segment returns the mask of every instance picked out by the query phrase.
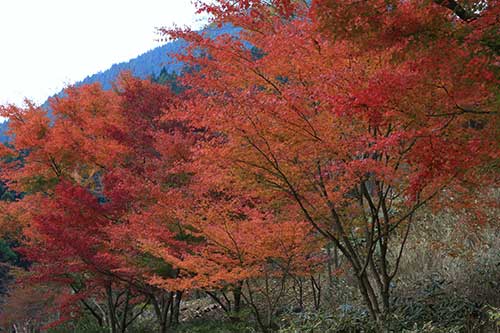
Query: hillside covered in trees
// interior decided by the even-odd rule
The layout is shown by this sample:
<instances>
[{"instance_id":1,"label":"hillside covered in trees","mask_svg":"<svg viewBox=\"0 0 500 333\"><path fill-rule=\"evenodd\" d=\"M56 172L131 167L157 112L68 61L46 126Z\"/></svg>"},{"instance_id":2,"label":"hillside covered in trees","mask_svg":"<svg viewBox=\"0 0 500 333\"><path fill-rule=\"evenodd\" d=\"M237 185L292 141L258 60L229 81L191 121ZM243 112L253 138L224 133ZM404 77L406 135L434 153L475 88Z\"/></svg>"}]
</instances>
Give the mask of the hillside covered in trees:
<instances>
[{"instance_id":1,"label":"hillside covered in trees","mask_svg":"<svg viewBox=\"0 0 500 333\"><path fill-rule=\"evenodd\" d=\"M186 45L185 41L179 39L168 42L163 45L148 51L128 61L112 65L109 69L88 76L73 85L78 86L99 83L103 89L108 90L112 89L113 84L119 77L120 73L129 72L134 76L142 79L146 79L150 78L164 80L168 76L170 80L177 75L182 73L185 69L182 63L176 60L174 54L182 53ZM229 25L218 27L210 25L203 30L209 36L213 38L221 34L236 34L239 29ZM8 121L0 123L0 142L6 142L10 140L7 134L8 128ZM48 100L41 106L46 109L50 109L50 104ZM62 92L51 97L62 96Z\"/></svg>"},{"instance_id":2,"label":"hillside covered in trees","mask_svg":"<svg viewBox=\"0 0 500 333\"><path fill-rule=\"evenodd\" d=\"M211 17L211 28L200 32L183 29L161 30L175 41L167 46L176 62L163 70L156 65L165 49L159 49L86 80L50 100L50 110L33 105L0 107L0 115L9 119L9 143L1 146L0 256L0 294L0 331L11 332L383 332L496 332L500 328L499 121L500 97L500 7L497 1L386 0L236 1L217 0L198 5Z\"/></svg>"}]
</instances>

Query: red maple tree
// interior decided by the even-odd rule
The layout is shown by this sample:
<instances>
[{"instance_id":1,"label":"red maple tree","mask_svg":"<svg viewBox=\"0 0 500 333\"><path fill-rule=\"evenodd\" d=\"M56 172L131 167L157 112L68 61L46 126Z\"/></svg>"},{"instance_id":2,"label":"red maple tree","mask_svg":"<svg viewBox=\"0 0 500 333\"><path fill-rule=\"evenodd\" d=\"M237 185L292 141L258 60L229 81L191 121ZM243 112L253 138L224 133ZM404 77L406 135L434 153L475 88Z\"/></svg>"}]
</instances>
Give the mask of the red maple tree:
<instances>
[{"instance_id":1,"label":"red maple tree","mask_svg":"<svg viewBox=\"0 0 500 333\"><path fill-rule=\"evenodd\" d=\"M468 207L468 197L480 195L484 183L491 185L498 156L498 50L491 44L494 22L498 22L498 9L494 0L483 8L454 7L450 1L315 1L311 3L295 1L221 1L204 5L201 9L212 15L213 23L221 25L230 24L242 28L237 36L223 35L216 38L190 31L176 30L163 32L190 41L190 52L177 56L195 70L184 78L191 101L189 114L195 124L220 134L200 149L202 169L207 181L222 179L235 190L261 198L264 206L287 207L295 222L304 219L320 234L335 245L350 263L372 318L380 323L390 309L390 290L397 272L408 234L420 208L429 204L451 205L448 200L453 192L455 206ZM490 37L490 45L482 43Z\"/></svg>"}]
</instances>

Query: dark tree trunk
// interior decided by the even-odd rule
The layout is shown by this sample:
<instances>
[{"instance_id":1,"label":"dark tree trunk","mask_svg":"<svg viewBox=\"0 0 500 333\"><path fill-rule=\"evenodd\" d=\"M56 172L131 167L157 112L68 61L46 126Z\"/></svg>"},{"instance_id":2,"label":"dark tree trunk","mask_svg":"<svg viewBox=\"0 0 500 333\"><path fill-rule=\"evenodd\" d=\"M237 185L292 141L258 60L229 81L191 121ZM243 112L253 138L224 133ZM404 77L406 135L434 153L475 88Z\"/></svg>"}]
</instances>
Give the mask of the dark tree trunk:
<instances>
[{"instance_id":1,"label":"dark tree trunk","mask_svg":"<svg viewBox=\"0 0 500 333\"><path fill-rule=\"evenodd\" d=\"M174 326L178 325L179 321L180 307L180 303L182 298L183 292L181 291L176 291L173 300L171 308L170 319L169 321L172 326Z\"/></svg>"},{"instance_id":2,"label":"dark tree trunk","mask_svg":"<svg viewBox=\"0 0 500 333\"><path fill-rule=\"evenodd\" d=\"M236 286L233 291L234 305L234 311L237 315L241 310L241 306L242 292L242 288L243 282L239 282Z\"/></svg>"}]
</instances>

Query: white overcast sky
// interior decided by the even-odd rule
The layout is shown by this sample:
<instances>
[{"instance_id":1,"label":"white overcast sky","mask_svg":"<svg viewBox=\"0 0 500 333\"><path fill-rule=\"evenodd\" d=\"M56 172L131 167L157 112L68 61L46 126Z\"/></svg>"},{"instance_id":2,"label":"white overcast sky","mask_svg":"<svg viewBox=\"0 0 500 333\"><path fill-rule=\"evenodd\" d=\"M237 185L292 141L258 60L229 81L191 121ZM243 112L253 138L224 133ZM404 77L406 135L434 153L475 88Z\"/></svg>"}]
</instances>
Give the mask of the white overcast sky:
<instances>
[{"instance_id":1,"label":"white overcast sky","mask_svg":"<svg viewBox=\"0 0 500 333\"><path fill-rule=\"evenodd\" d=\"M190 0L4 0L0 0L0 104L12 103L21 105L25 96L38 104L43 103L47 97L56 93L68 84L74 83L89 75L108 68L113 64L131 59L161 44L156 40L155 27L177 25L198 28L203 24L203 20L195 14L195 9Z\"/></svg>"}]
</instances>

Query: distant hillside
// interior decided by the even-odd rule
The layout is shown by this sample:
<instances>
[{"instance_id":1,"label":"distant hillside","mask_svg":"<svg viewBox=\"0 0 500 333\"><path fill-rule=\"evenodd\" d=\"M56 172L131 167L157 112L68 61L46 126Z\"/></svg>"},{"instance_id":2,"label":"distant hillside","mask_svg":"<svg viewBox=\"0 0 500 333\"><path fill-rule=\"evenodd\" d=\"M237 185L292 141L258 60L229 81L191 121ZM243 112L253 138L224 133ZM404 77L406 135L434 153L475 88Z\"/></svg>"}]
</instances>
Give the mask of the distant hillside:
<instances>
[{"instance_id":1,"label":"distant hillside","mask_svg":"<svg viewBox=\"0 0 500 333\"><path fill-rule=\"evenodd\" d=\"M146 78L150 76L158 76L164 67L168 73L174 72L179 73L182 68L182 64L172 57L172 55L181 52L185 48L186 44L184 40L176 40L151 50L135 58L128 61L112 65L108 70L91 75L79 82L75 85L89 84L97 82L101 83L104 89L110 89L112 84L121 72L126 71L131 71L134 76L142 78ZM208 28L204 30L212 37L227 33L234 34L239 30L231 26L226 26L221 28Z\"/></svg>"},{"instance_id":2,"label":"distant hillside","mask_svg":"<svg viewBox=\"0 0 500 333\"><path fill-rule=\"evenodd\" d=\"M115 64L105 71L96 73L85 78L81 81L75 84L76 86L98 82L102 85L104 89L110 89L113 83L121 72L126 71L131 71L133 75L142 78L146 78L150 76L159 76L163 68L169 73L179 73L183 67L182 63L177 62L172 55L181 52L186 47L186 42L182 40L176 40L148 51L137 57L126 62ZM221 28L217 28L209 27L202 31L208 32L212 38L222 34L236 34L240 29L228 25ZM9 139L5 134L8 127L7 122L0 123L0 142L5 142ZM48 102L44 102L43 107L48 107Z\"/></svg>"},{"instance_id":3,"label":"distant hillside","mask_svg":"<svg viewBox=\"0 0 500 333\"><path fill-rule=\"evenodd\" d=\"M168 72L179 72L182 66L179 62L175 62L171 55L182 51L185 46L185 41L177 40L151 50L137 57L126 62L115 64L105 71L88 76L76 85L90 84L97 82L101 83L104 89L110 89L112 84L121 72L126 71L131 71L133 75L142 78L146 78L152 75L158 75L164 66Z\"/></svg>"},{"instance_id":4,"label":"distant hillside","mask_svg":"<svg viewBox=\"0 0 500 333\"><path fill-rule=\"evenodd\" d=\"M2 123L0 123L0 142L7 142L9 138L7 138L9 137L5 134L8 128L8 122L6 121Z\"/></svg>"}]
</instances>

